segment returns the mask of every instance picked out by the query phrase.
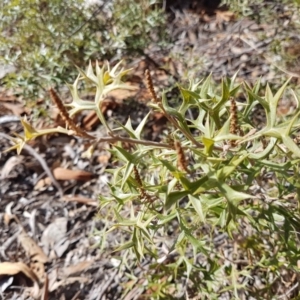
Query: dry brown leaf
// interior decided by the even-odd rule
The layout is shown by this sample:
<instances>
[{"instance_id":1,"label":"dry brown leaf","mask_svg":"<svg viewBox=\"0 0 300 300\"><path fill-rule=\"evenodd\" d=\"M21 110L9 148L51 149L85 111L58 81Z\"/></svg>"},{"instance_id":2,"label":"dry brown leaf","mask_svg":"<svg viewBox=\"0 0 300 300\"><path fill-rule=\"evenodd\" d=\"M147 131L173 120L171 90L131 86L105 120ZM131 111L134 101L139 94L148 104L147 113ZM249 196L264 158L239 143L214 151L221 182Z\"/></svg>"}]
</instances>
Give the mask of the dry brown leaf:
<instances>
[{"instance_id":1,"label":"dry brown leaf","mask_svg":"<svg viewBox=\"0 0 300 300\"><path fill-rule=\"evenodd\" d=\"M66 238L62 240L61 241L56 243L53 248L53 250L54 250L57 257L62 257L65 252L66 252L70 244L70 242L68 238Z\"/></svg>"},{"instance_id":2,"label":"dry brown leaf","mask_svg":"<svg viewBox=\"0 0 300 300\"><path fill-rule=\"evenodd\" d=\"M96 126L98 125L100 121L95 111L91 111L83 120L83 126L85 130L90 131Z\"/></svg>"},{"instance_id":3,"label":"dry brown leaf","mask_svg":"<svg viewBox=\"0 0 300 300\"><path fill-rule=\"evenodd\" d=\"M91 180L95 175L93 173L81 170L72 170L59 167L55 169L54 168L53 173L54 177L58 180L70 180L87 181Z\"/></svg>"},{"instance_id":4,"label":"dry brown leaf","mask_svg":"<svg viewBox=\"0 0 300 300\"><path fill-rule=\"evenodd\" d=\"M72 170L59 167L58 167L53 170L53 174L56 179L62 181L67 180L88 181L95 177L95 174L86 171L80 170ZM33 189L38 190L42 188L51 184L52 180L48 177L45 178L40 180L36 183L35 188Z\"/></svg>"},{"instance_id":5,"label":"dry brown leaf","mask_svg":"<svg viewBox=\"0 0 300 300\"><path fill-rule=\"evenodd\" d=\"M37 261L30 263L30 267L31 269L37 276L40 280L41 283L45 278L45 268L44 263Z\"/></svg>"},{"instance_id":6,"label":"dry brown leaf","mask_svg":"<svg viewBox=\"0 0 300 300\"><path fill-rule=\"evenodd\" d=\"M12 213L12 207L14 204L15 203L11 202L7 204L5 208L4 219L4 223L8 226L13 219L17 224L21 224L18 218L15 214Z\"/></svg>"},{"instance_id":7,"label":"dry brown leaf","mask_svg":"<svg viewBox=\"0 0 300 300\"><path fill-rule=\"evenodd\" d=\"M46 275L44 284L41 297L41 300L48 300L49 298L49 280L47 275Z\"/></svg>"},{"instance_id":8,"label":"dry brown leaf","mask_svg":"<svg viewBox=\"0 0 300 300\"><path fill-rule=\"evenodd\" d=\"M43 263L44 263L48 262L48 258L44 252L43 252L42 248L38 246L34 240L29 236L28 236L26 232L23 231L19 236L18 238L19 242L25 251L28 256L30 257L31 261L37 261Z\"/></svg>"},{"instance_id":9,"label":"dry brown leaf","mask_svg":"<svg viewBox=\"0 0 300 300\"><path fill-rule=\"evenodd\" d=\"M75 195L73 196L66 196L62 198L63 201L72 202L77 202L83 204L94 206L98 206L98 202L92 199L80 196L81 195Z\"/></svg>"},{"instance_id":10,"label":"dry brown leaf","mask_svg":"<svg viewBox=\"0 0 300 300\"><path fill-rule=\"evenodd\" d=\"M62 279L64 280L57 281L52 284L52 286L49 286L49 292L53 292L54 291L61 286L64 286L69 285L76 282L85 283L89 282L90 279L85 277L69 277L71 278Z\"/></svg>"},{"instance_id":11,"label":"dry brown leaf","mask_svg":"<svg viewBox=\"0 0 300 300\"><path fill-rule=\"evenodd\" d=\"M20 116L24 114L26 112L23 105L22 104L6 103L2 103L3 106L10 111L11 111L12 114L16 116Z\"/></svg>"},{"instance_id":12,"label":"dry brown leaf","mask_svg":"<svg viewBox=\"0 0 300 300\"><path fill-rule=\"evenodd\" d=\"M50 178L48 177L45 178L40 180L35 184L34 189L35 190L39 190L46 186L52 185L51 184L52 182Z\"/></svg>"},{"instance_id":13,"label":"dry brown leaf","mask_svg":"<svg viewBox=\"0 0 300 300\"><path fill-rule=\"evenodd\" d=\"M111 155L107 154L101 154L103 155L99 155L97 158L97 162L101 163L102 164L108 164L108 163L110 159Z\"/></svg>"},{"instance_id":14,"label":"dry brown leaf","mask_svg":"<svg viewBox=\"0 0 300 300\"><path fill-rule=\"evenodd\" d=\"M34 282L38 282L38 279L34 272L25 264L21 262L1 262L0 265L0 275L16 275L20 273L21 272Z\"/></svg>"},{"instance_id":15,"label":"dry brown leaf","mask_svg":"<svg viewBox=\"0 0 300 300\"><path fill-rule=\"evenodd\" d=\"M61 252L65 249L59 249L59 246L60 247L64 248L64 244L67 248L68 244L68 241L66 240L67 228L67 224L68 220L65 218L56 218L53 223L49 224L49 225L44 231L41 240L43 244L43 245L47 250L48 251L54 248L57 248L54 250ZM61 253L57 253L59 257Z\"/></svg>"},{"instance_id":16,"label":"dry brown leaf","mask_svg":"<svg viewBox=\"0 0 300 300\"><path fill-rule=\"evenodd\" d=\"M233 21L235 18L235 13L231 11L227 11L217 10L216 12L216 16L217 22L222 23L223 21L228 22Z\"/></svg>"},{"instance_id":17,"label":"dry brown leaf","mask_svg":"<svg viewBox=\"0 0 300 300\"><path fill-rule=\"evenodd\" d=\"M13 102L17 101L17 97L13 95L9 95L5 93L0 93L0 101L9 102Z\"/></svg>"},{"instance_id":18,"label":"dry brown leaf","mask_svg":"<svg viewBox=\"0 0 300 300\"><path fill-rule=\"evenodd\" d=\"M127 98L132 97L136 94L139 89L139 84L134 84L130 82L127 82L127 85L132 86L130 87L134 89L132 90L114 90L109 93L108 97L112 97L115 101L120 102ZM105 99L104 104L105 102L108 99ZM101 108L102 110L102 107Z\"/></svg>"},{"instance_id":19,"label":"dry brown leaf","mask_svg":"<svg viewBox=\"0 0 300 300\"><path fill-rule=\"evenodd\" d=\"M4 179L8 177L10 173L14 168L16 166L22 163L24 159L24 156L20 155L21 156L13 156L8 159L4 165L1 172L1 179Z\"/></svg>"},{"instance_id":20,"label":"dry brown leaf","mask_svg":"<svg viewBox=\"0 0 300 300\"><path fill-rule=\"evenodd\" d=\"M25 264L21 262L3 262L1 263L0 264L0 276L3 275L7 275L14 276L19 274L23 274L33 282L33 287L32 296L37 299L39 292L39 281L35 273Z\"/></svg>"},{"instance_id":21,"label":"dry brown leaf","mask_svg":"<svg viewBox=\"0 0 300 300\"><path fill-rule=\"evenodd\" d=\"M50 274L47 274L48 278L48 289L50 293L51 291L51 287L55 284L58 279L58 268L53 268L55 269L51 269L53 270L48 273Z\"/></svg>"},{"instance_id":22,"label":"dry brown leaf","mask_svg":"<svg viewBox=\"0 0 300 300\"><path fill-rule=\"evenodd\" d=\"M8 226L13 219L16 223L20 224L20 222L16 215L7 213L5 213L3 219L5 224Z\"/></svg>"},{"instance_id":23,"label":"dry brown leaf","mask_svg":"<svg viewBox=\"0 0 300 300\"><path fill-rule=\"evenodd\" d=\"M63 269L61 274L63 277L67 277L71 276L78 275L91 266L94 262L95 261L83 261L73 265L69 266Z\"/></svg>"}]
</instances>

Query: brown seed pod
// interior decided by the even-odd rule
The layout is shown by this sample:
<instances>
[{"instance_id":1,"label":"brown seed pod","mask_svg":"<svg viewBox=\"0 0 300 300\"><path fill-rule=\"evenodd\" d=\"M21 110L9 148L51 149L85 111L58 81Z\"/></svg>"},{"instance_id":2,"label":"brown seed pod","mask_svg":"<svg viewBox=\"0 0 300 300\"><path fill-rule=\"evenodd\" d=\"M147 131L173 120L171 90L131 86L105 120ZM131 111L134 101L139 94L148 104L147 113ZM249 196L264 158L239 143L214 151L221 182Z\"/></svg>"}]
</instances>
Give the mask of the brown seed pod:
<instances>
[{"instance_id":1,"label":"brown seed pod","mask_svg":"<svg viewBox=\"0 0 300 300\"><path fill-rule=\"evenodd\" d=\"M157 96L156 92L155 92L153 83L150 73L151 72L147 69L145 72L146 80L147 87L149 92L152 96L152 101L155 103L159 103L161 102L159 98Z\"/></svg>"},{"instance_id":2,"label":"brown seed pod","mask_svg":"<svg viewBox=\"0 0 300 300\"><path fill-rule=\"evenodd\" d=\"M174 141L174 145L177 155L177 163L179 168L184 171L188 173L189 173L189 171L187 167L187 162L186 160L184 151L182 147L181 148L181 143L177 140Z\"/></svg>"},{"instance_id":3,"label":"brown seed pod","mask_svg":"<svg viewBox=\"0 0 300 300\"><path fill-rule=\"evenodd\" d=\"M139 171L138 170L136 166L133 167L134 176L140 188L141 187L143 186L142 181L140 177Z\"/></svg>"},{"instance_id":4,"label":"brown seed pod","mask_svg":"<svg viewBox=\"0 0 300 300\"><path fill-rule=\"evenodd\" d=\"M94 139L94 137L90 135L80 128L76 126L76 125L72 119L70 117L62 101L54 89L50 88L49 90L50 96L52 100L55 104L59 110L59 112L64 122L66 123L67 127L74 131L75 134L81 137L89 138L90 139Z\"/></svg>"}]
</instances>

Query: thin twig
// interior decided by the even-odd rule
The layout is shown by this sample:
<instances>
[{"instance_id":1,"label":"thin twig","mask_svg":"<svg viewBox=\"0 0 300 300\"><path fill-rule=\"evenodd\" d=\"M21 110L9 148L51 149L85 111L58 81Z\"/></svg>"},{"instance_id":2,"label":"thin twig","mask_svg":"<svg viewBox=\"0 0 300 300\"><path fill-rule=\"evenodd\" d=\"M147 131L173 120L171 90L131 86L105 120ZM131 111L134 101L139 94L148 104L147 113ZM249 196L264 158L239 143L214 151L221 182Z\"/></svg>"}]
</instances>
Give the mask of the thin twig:
<instances>
[{"instance_id":1,"label":"thin twig","mask_svg":"<svg viewBox=\"0 0 300 300\"><path fill-rule=\"evenodd\" d=\"M9 115L5 115L1 117L0 118L0 124L3 124L11 122L19 122L20 120L21 119L17 116Z\"/></svg>"},{"instance_id":2,"label":"thin twig","mask_svg":"<svg viewBox=\"0 0 300 300\"><path fill-rule=\"evenodd\" d=\"M80 295L81 291L82 290L78 290L76 294L75 294L71 300L76 300L79 295Z\"/></svg>"},{"instance_id":3,"label":"thin twig","mask_svg":"<svg viewBox=\"0 0 300 300\"><path fill-rule=\"evenodd\" d=\"M9 259L6 255L5 251L7 250L18 237L20 234L22 230L23 229L18 229L14 234L3 243L0 247L0 253L2 257L3 258L7 260Z\"/></svg>"},{"instance_id":4,"label":"thin twig","mask_svg":"<svg viewBox=\"0 0 300 300\"><path fill-rule=\"evenodd\" d=\"M102 137L97 140L98 144L100 142L105 142L112 143L119 142L117 141L133 144L139 144L147 146L153 146L162 148L166 148L173 149L173 146L172 146L168 144L157 142L144 140L140 140L122 137L114 135L110 137Z\"/></svg>"},{"instance_id":5,"label":"thin twig","mask_svg":"<svg viewBox=\"0 0 300 300\"><path fill-rule=\"evenodd\" d=\"M282 295L277 297L279 298L277 299L282 299L286 298L284 299L289 299L289 297L292 291L298 287L299 283L297 282L296 284L291 287L291 288Z\"/></svg>"},{"instance_id":6,"label":"thin twig","mask_svg":"<svg viewBox=\"0 0 300 300\"><path fill-rule=\"evenodd\" d=\"M66 38L70 39L70 38L75 35L86 25L101 11L104 5L102 5L98 7L97 6L97 10L96 8L95 10L92 14L90 18L84 22L74 31Z\"/></svg>"},{"instance_id":7,"label":"thin twig","mask_svg":"<svg viewBox=\"0 0 300 300\"><path fill-rule=\"evenodd\" d=\"M35 158L40 164L44 170L51 180L53 184L56 188L58 191L60 195L60 197L63 197L64 193L62 188L58 181L55 178L47 163L43 157L30 146L26 144L24 144L23 148L30 154L35 157ZM4 133L0 132L0 136L10 141L11 141L11 137L8 135Z\"/></svg>"},{"instance_id":8,"label":"thin twig","mask_svg":"<svg viewBox=\"0 0 300 300\"><path fill-rule=\"evenodd\" d=\"M118 269L116 270L112 273L110 277L103 286L97 298L97 300L100 300L113 281L114 280L116 279L116 276L119 270Z\"/></svg>"}]
</instances>

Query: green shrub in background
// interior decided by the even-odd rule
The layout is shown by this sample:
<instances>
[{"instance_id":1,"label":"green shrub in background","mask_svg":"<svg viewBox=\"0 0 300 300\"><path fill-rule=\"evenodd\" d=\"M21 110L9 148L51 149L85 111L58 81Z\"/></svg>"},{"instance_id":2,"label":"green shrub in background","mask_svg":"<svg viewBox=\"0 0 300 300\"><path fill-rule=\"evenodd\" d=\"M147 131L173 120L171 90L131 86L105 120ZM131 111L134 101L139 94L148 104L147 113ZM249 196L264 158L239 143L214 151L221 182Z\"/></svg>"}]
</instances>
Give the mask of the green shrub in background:
<instances>
[{"instance_id":1,"label":"green shrub in background","mask_svg":"<svg viewBox=\"0 0 300 300\"><path fill-rule=\"evenodd\" d=\"M44 95L44 91L51 84L55 83L57 88L72 77L76 75L74 65L84 67L89 59L111 59L117 55L123 55L132 50L143 51L153 39L163 35L164 16L158 1L154 0L127 0L95 1L93 5L87 5L88 1L78 0L65 1L61 0L48 1L40 0L3 0L0 4L0 29L1 33L0 42L0 64L8 64L16 67L16 72L7 76L2 81L6 87L12 87L25 96L25 100L33 100Z\"/></svg>"},{"instance_id":2,"label":"green shrub in background","mask_svg":"<svg viewBox=\"0 0 300 300\"><path fill-rule=\"evenodd\" d=\"M143 140L143 129L147 123L147 115L137 128L132 127L130 120L125 124L109 127L99 108L107 93L114 89L127 87L120 80L129 70L119 69L119 65L110 70L109 66L96 66L95 72L90 64L87 71L80 71L80 75L71 88L73 101L65 107L52 89L51 94L59 108L69 128L59 128L58 132L77 135L91 139L95 143L106 141L112 143L112 154L120 167L113 170L110 184L111 196L107 197L101 196L99 215L105 227L100 233L102 251L108 251L106 237L113 232L115 245L113 254L115 265L128 275L128 281L124 277L123 294L139 286L150 299L223 299L253 299L276 299L299 294L298 280L300 255L298 232L300 224L299 203L299 168L300 150L298 146L300 103L296 95L292 92L296 107L292 115L282 120L277 115L278 102L286 93L288 81L274 93L267 84L263 97L259 79L253 87L246 83L236 84L235 77L223 80L219 92L214 88L209 77L199 82L192 82L188 88L180 87L181 98L177 107L171 107L163 94L161 98L155 94L150 74L147 73L148 88L152 94L151 110L163 113L169 122L165 139L160 142ZM74 125L70 116L83 109L95 110L109 133L106 137L93 137ZM20 151L25 142L47 132L35 129L23 120L25 135L14 139L15 147ZM77 92L80 81L87 81L96 87L95 103L83 101ZM257 105L262 105L266 118L266 124L260 129L255 128L251 120L251 113ZM239 103L235 100L236 93L243 93L247 101ZM130 143L131 147L124 149L122 142Z\"/></svg>"},{"instance_id":3,"label":"green shrub in background","mask_svg":"<svg viewBox=\"0 0 300 300\"><path fill-rule=\"evenodd\" d=\"M275 22L279 21L275 19L274 16L280 17L282 16L278 16L278 12L282 12L284 6L286 7L293 8L299 6L300 2L299 0L254 0L256 1L250 0L222 0L220 5L225 5L229 7L233 11L243 16L249 17L255 19L259 22Z\"/></svg>"}]
</instances>

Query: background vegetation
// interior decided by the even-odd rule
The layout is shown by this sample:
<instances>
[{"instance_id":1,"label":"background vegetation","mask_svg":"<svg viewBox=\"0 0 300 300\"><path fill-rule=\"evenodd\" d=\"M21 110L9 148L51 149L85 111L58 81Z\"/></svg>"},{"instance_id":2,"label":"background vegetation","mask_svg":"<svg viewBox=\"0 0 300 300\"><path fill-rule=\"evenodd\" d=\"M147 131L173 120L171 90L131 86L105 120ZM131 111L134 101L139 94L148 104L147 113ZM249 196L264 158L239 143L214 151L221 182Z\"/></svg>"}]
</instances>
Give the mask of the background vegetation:
<instances>
[{"instance_id":1,"label":"background vegetation","mask_svg":"<svg viewBox=\"0 0 300 300\"><path fill-rule=\"evenodd\" d=\"M17 71L10 74L1 82L7 87L16 89L18 93L22 94L26 100L32 101L45 96L45 90L51 85L59 88L76 75L74 66L83 67L90 60L113 60L126 57L129 52L131 57L142 51L155 41L158 45L164 42L163 38L166 34L164 29L165 19L161 6L157 1L114 0L110 1L97 1L91 2L80 0L63 1L59 0L52 1L36 0L17 0L13 1L5 0L0 2L0 31L2 32L0 40L0 63L13 65Z\"/></svg>"}]
</instances>

